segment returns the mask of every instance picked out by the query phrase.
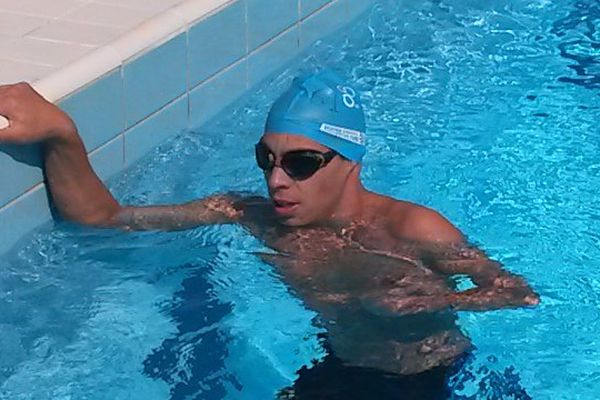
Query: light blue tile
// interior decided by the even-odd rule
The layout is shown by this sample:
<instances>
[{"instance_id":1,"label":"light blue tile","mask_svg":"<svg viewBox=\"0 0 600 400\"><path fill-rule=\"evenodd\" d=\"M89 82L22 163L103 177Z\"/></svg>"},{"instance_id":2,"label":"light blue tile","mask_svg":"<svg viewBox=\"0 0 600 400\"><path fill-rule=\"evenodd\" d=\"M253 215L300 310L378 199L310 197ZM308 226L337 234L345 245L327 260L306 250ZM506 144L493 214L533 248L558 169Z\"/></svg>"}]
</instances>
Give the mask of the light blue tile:
<instances>
[{"instance_id":1,"label":"light blue tile","mask_svg":"<svg viewBox=\"0 0 600 400\"><path fill-rule=\"evenodd\" d=\"M125 123L123 99L123 87L120 68L101 78L83 89L63 100L59 104L62 109L68 113L75 122L88 152L92 151L115 137L125 129Z\"/></svg>"},{"instance_id":2,"label":"light blue tile","mask_svg":"<svg viewBox=\"0 0 600 400\"><path fill-rule=\"evenodd\" d=\"M250 51L255 49L291 26L298 21L298 0L247 0L248 45Z\"/></svg>"},{"instance_id":3,"label":"light blue tile","mask_svg":"<svg viewBox=\"0 0 600 400\"><path fill-rule=\"evenodd\" d=\"M246 62L242 61L235 65L194 89L190 94L190 123L191 127L196 127L201 125L208 121L224 108L233 102L245 92L246 88Z\"/></svg>"},{"instance_id":4,"label":"light blue tile","mask_svg":"<svg viewBox=\"0 0 600 400\"><path fill-rule=\"evenodd\" d=\"M90 162L94 170L101 180L105 182L124 168L124 142L123 135L120 135L115 138L90 154L89 157Z\"/></svg>"},{"instance_id":5,"label":"light blue tile","mask_svg":"<svg viewBox=\"0 0 600 400\"><path fill-rule=\"evenodd\" d=\"M125 164L129 166L134 163L154 148L165 141L169 138L179 134L188 128L188 96L184 95L157 113L125 132Z\"/></svg>"},{"instance_id":6,"label":"light blue tile","mask_svg":"<svg viewBox=\"0 0 600 400\"><path fill-rule=\"evenodd\" d=\"M320 39L325 37L340 29L346 23L346 5L345 0L336 0L308 18L301 23L300 32L300 44L302 48L306 47Z\"/></svg>"},{"instance_id":7,"label":"light blue tile","mask_svg":"<svg viewBox=\"0 0 600 400\"><path fill-rule=\"evenodd\" d=\"M374 0L346 0L348 9L347 14L347 21L350 22L363 14L367 12L372 8L374 4Z\"/></svg>"},{"instance_id":8,"label":"light blue tile","mask_svg":"<svg viewBox=\"0 0 600 400\"><path fill-rule=\"evenodd\" d=\"M40 186L24 195L7 207L0 209L0 226L3 227L0 231L0 254L4 254L23 236L51 219L51 214L44 184Z\"/></svg>"},{"instance_id":9,"label":"light blue tile","mask_svg":"<svg viewBox=\"0 0 600 400\"><path fill-rule=\"evenodd\" d=\"M227 66L242 58L246 53L246 34L245 9L243 1L238 1L205 20L201 21L189 30L189 74L190 88L194 87Z\"/></svg>"},{"instance_id":10,"label":"light blue tile","mask_svg":"<svg viewBox=\"0 0 600 400\"><path fill-rule=\"evenodd\" d=\"M186 91L186 34L180 34L164 44L137 59L132 61L124 66L124 83L127 127L131 127L182 94Z\"/></svg>"},{"instance_id":11,"label":"light blue tile","mask_svg":"<svg viewBox=\"0 0 600 400\"><path fill-rule=\"evenodd\" d=\"M293 27L273 41L248 57L248 79L249 87L253 87L268 76L276 71L293 59L299 52L299 47L298 43L299 37L299 31L297 27Z\"/></svg>"},{"instance_id":12,"label":"light blue tile","mask_svg":"<svg viewBox=\"0 0 600 400\"><path fill-rule=\"evenodd\" d=\"M314 12L325 5L326 4L332 0L299 0L300 2L300 8L301 18L305 18L305 17Z\"/></svg>"},{"instance_id":13,"label":"light blue tile","mask_svg":"<svg viewBox=\"0 0 600 400\"><path fill-rule=\"evenodd\" d=\"M41 166L40 148L37 146L12 146L6 145L0 147L0 208L27 190L42 182L43 178Z\"/></svg>"}]
</instances>

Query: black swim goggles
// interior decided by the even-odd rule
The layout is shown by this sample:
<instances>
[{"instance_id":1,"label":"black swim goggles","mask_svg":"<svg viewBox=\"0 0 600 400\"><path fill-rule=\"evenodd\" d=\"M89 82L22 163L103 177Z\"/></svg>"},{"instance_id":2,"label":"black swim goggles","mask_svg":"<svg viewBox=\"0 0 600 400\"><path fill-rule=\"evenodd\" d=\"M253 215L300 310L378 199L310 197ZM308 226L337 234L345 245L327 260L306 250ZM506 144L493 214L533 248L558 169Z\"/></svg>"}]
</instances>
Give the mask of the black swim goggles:
<instances>
[{"instance_id":1,"label":"black swim goggles","mask_svg":"<svg viewBox=\"0 0 600 400\"><path fill-rule=\"evenodd\" d=\"M292 179L298 181L306 180L316 173L320 169L326 166L338 153L332 150L325 153L313 150L296 150L290 151L282 155L280 165L276 165L275 160L275 156L269 148L262 142L258 142L255 146L255 155L257 164L259 168L268 173L276 166L281 167L288 176Z\"/></svg>"}]
</instances>

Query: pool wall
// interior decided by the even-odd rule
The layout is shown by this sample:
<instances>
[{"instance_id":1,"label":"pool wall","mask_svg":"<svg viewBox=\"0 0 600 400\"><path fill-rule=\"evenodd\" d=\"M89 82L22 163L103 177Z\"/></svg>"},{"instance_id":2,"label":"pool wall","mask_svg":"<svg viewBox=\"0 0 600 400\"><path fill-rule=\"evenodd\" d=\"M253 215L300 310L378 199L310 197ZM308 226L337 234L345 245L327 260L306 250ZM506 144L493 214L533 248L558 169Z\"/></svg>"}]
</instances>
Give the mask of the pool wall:
<instances>
[{"instance_id":1,"label":"pool wall","mask_svg":"<svg viewBox=\"0 0 600 400\"><path fill-rule=\"evenodd\" d=\"M334 32L368 9L373 3L369 0L242 0L234 1L212 0L190 0L182 3L49 77L32 83L39 92L68 112L77 124L93 166L100 178L104 181L131 165L163 141L188 129L202 125L248 90L265 79L317 40ZM0 155L0 255L11 249L21 237L52 218L42 171L39 147L1 146Z\"/></svg>"}]
</instances>

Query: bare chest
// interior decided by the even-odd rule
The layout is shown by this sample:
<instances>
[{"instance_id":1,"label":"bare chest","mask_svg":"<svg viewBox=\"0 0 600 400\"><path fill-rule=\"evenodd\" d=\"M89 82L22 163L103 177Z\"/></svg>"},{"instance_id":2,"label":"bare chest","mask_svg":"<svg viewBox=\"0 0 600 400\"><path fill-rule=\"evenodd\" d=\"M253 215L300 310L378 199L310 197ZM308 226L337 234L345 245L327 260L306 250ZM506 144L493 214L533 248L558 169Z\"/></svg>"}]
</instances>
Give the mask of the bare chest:
<instances>
[{"instance_id":1,"label":"bare chest","mask_svg":"<svg viewBox=\"0 0 600 400\"><path fill-rule=\"evenodd\" d=\"M434 273L422 263L414 247L395 244L392 238L380 233L365 235L366 231L342 230L338 232L326 229L317 229L306 228L271 232L262 237L266 243L280 254L271 260L288 282L307 297L323 296L331 298L357 298L368 292L393 288L398 292L404 292L406 296L427 295L448 292L449 288L446 279Z\"/></svg>"}]
</instances>

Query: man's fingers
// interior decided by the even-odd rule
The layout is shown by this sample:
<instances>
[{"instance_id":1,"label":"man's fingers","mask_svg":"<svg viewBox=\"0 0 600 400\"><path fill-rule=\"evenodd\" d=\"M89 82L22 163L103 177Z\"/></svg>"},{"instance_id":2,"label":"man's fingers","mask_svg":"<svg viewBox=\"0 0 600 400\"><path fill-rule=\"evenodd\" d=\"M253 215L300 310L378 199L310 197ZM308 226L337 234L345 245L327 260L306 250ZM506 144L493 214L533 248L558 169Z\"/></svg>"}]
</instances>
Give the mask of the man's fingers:
<instances>
[{"instance_id":1,"label":"man's fingers","mask_svg":"<svg viewBox=\"0 0 600 400\"><path fill-rule=\"evenodd\" d=\"M9 125L8 120L12 115L17 105L17 100L10 94L12 90L4 91L4 92L0 91L0 129L4 128Z\"/></svg>"},{"instance_id":2,"label":"man's fingers","mask_svg":"<svg viewBox=\"0 0 600 400\"><path fill-rule=\"evenodd\" d=\"M7 95L0 92L0 132L4 131L7 128L12 124L8 121L13 118L13 111L16 104L15 100L11 97Z\"/></svg>"},{"instance_id":3,"label":"man's fingers","mask_svg":"<svg viewBox=\"0 0 600 400\"><path fill-rule=\"evenodd\" d=\"M10 126L8 119L7 119L1 115L0 116L0 130L2 130Z\"/></svg>"},{"instance_id":4,"label":"man's fingers","mask_svg":"<svg viewBox=\"0 0 600 400\"><path fill-rule=\"evenodd\" d=\"M0 140L4 143L22 144L42 142L51 137L67 134L76 133L76 129L68 116L54 105L48 102L27 83L21 83L0 87L0 116L4 117L0 121Z\"/></svg>"},{"instance_id":5,"label":"man's fingers","mask_svg":"<svg viewBox=\"0 0 600 400\"><path fill-rule=\"evenodd\" d=\"M539 305L540 301L540 299L538 295L534 293L529 295L524 298L524 302L528 305L534 306Z\"/></svg>"}]
</instances>

